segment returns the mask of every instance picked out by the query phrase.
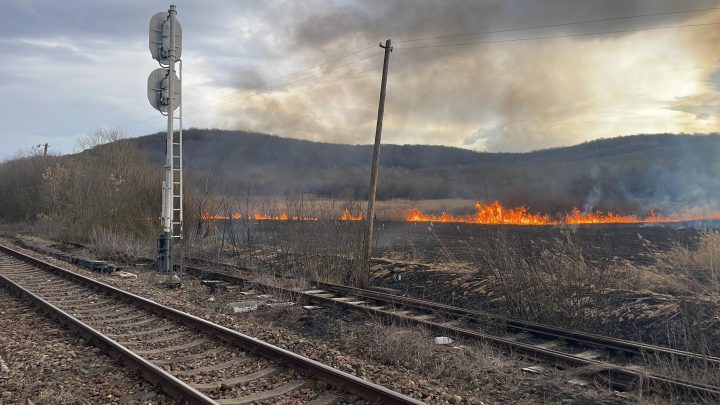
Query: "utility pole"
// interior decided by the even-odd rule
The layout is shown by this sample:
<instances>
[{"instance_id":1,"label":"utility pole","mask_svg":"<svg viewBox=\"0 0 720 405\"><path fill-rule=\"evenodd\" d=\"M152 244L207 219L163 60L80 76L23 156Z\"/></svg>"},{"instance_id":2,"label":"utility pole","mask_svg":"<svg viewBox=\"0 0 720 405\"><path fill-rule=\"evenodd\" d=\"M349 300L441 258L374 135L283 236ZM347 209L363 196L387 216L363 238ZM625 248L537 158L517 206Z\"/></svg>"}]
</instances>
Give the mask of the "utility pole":
<instances>
[{"instance_id":1,"label":"utility pole","mask_svg":"<svg viewBox=\"0 0 720 405\"><path fill-rule=\"evenodd\" d=\"M367 228L364 253L365 253L364 260L362 264L361 272L356 279L357 284L364 286L368 283L370 271L370 260L372 256L373 244L373 231L375 215L375 204L379 166L380 150L383 120L389 59L390 52L392 52L391 40L387 39L385 45L380 42L379 46L385 49L380 95L375 137L368 204L367 219Z\"/></svg>"},{"instance_id":2,"label":"utility pole","mask_svg":"<svg viewBox=\"0 0 720 405\"><path fill-rule=\"evenodd\" d=\"M44 151L43 156L47 157L49 145L47 142L43 145L44 144L38 144L37 147L38 148L44 147Z\"/></svg>"}]
</instances>

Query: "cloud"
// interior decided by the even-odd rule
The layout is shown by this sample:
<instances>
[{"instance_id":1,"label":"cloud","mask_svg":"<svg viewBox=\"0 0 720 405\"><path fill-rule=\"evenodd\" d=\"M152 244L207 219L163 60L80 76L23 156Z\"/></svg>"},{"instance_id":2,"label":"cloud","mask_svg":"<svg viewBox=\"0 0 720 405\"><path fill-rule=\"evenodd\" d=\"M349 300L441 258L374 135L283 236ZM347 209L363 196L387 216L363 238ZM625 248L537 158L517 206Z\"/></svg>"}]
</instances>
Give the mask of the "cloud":
<instances>
[{"instance_id":1,"label":"cloud","mask_svg":"<svg viewBox=\"0 0 720 405\"><path fill-rule=\"evenodd\" d=\"M384 132L384 142L461 146L494 151L520 151L572 144L595 138L645 132L710 132L717 128L717 26L697 27L525 41L513 40L536 36L562 36L674 24L692 24L718 21L719 13L711 11L542 28L471 36L456 36L419 40L412 39L678 10L678 2L667 0L618 0L472 1L354 0L286 2L219 1L209 4L178 0L178 11L184 34L185 125L243 129L329 142L372 143L374 133L383 53L376 43L392 37L396 50L391 54ZM147 74L158 65L148 57L146 33L148 17L164 8L140 0L96 2L7 1L0 4L0 101L0 117L10 132L69 136L101 126L122 126L132 136L163 130L163 120L147 104L144 90ZM510 42L453 46L462 42L510 40ZM716 7L715 1L695 1L693 8ZM46 123L32 119L32 111L45 111ZM6 151L15 140L3 133L0 139ZM436 46L422 49L402 49L417 46Z\"/></svg>"},{"instance_id":2,"label":"cloud","mask_svg":"<svg viewBox=\"0 0 720 405\"><path fill-rule=\"evenodd\" d=\"M497 151L519 151L573 144L591 139L643 132L711 131L715 121L694 122L678 111L698 110L707 115L708 106L693 104L693 98L719 66L713 51L717 35L712 27L658 30L540 40L402 50L407 46L453 44L470 40L508 40L532 36L569 35L685 23L705 23L720 15L715 11L570 26L473 37L456 37L396 43L397 50L391 56L384 134L386 142L443 144ZM514 1L419 3L414 1L347 3L308 15L296 25L290 49L311 55L318 61L390 36L401 38L426 37L430 34L495 30L500 27L552 24L557 22L660 12L672 9L672 2L637 2L615 1L588 2L581 8L575 2L558 0L534 3L524 8ZM334 66L356 61L355 65L278 89L251 95L248 99L226 106L228 125L306 138L355 143L372 142L380 72L380 59L362 60L370 55L380 56L382 49L372 48L337 62ZM254 119L265 110L271 119ZM365 70L372 75L354 77Z\"/></svg>"}]
</instances>

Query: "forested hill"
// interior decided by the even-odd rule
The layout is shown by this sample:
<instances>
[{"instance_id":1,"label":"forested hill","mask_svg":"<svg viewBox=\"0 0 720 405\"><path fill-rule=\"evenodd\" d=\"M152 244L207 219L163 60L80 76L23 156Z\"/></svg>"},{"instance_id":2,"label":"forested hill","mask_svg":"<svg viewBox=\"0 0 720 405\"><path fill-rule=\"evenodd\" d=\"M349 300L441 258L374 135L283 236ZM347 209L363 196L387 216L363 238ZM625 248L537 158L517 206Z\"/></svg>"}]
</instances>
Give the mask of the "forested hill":
<instances>
[{"instance_id":1,"label":"forested hill","mask_svg":"<svg viewBox=\"0 0 720 405\"><path fill-rule=\"evenodd\" d=\"M509 204L523 204L547 211L564 209L572 206L611 209L637 209L647 205L714 204L720 196L720 136L656 134L621 137L594 141L573 146L522 153L485 153L450 147L418 145L382 145L379 199L408 198L413 199L456 198L498 199ZM280 195L288 191L330 196L364 198L367 193L372 147L368 145L348 145L314 142L248 132L192 129L184 131L185 166L191 179L208 183L213 190L228 194L238 194L250 183L254 194ZM165 135L161 133L134 139L160 165L164 158Z\"/></svg>"}]
</instances>

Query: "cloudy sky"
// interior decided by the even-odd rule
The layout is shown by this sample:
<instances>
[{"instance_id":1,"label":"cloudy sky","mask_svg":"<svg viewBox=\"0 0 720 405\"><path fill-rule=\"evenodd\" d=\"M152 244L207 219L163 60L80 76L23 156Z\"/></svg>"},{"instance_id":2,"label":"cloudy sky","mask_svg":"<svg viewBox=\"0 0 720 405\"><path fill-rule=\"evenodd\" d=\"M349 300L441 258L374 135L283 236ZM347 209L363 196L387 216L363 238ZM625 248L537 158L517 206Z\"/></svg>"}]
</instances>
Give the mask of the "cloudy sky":
<instances>
[{"instance_id":1,"label":"cloudy sky","mask_svg":"<svg viewBox=\"0 0 720 405\"><path fill-rule=\"evenodd\" d=\"M388 143L437 144L491 151L522 151L574 144L592 139L637 133L718 131L720 72L720 8L720 1L690 0L485 0L248 1L228 0L210 2L177 0L178 16L183 28L185 127L210 127L249 130L327 142L371 143L374 135L383 52L377 43L391 37L396 48L391 56L383 141ZM145 89L148 74L157 67L147 48L148 19L156 12L167 10L169 3L143 0L0 0L0 159L45 141L57 153L73 152L78 138L97 128L119 128L131 137L163 130L166 122L148 103Z\"/></svg>"}]
</instances>

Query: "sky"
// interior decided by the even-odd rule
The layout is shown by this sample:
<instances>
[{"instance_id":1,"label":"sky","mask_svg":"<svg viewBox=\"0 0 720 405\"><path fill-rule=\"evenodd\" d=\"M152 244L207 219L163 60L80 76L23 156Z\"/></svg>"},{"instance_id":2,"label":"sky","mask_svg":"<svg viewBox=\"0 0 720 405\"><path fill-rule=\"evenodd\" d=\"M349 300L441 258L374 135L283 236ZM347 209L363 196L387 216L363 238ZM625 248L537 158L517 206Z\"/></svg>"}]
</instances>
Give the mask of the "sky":
<instances>
[{"instance_id":1,"label":"sky","mask_svg":"<svg viewBox=\"0 0 720 405\"><path fill-rule=\"evenodd\" d=\"M383 52L377 43L392 39L383 135L384 143L445 145L485 151L519 152L575 144L594 139L641 133L717 133L720 110L720 1L690 0L541 0L429 1L417 0L265 1L217 0L213 2L177 0L178 19L183 29L183 126L247 130L318 141L363 144L374 142ZM154 13L167 10L169 3L143 0L0 0L0 160L47 141L55 154L77 151L78 139L100 128L117 128L131 138L165 130L166 120L148 104L146 92L147 77L158 65L148 50L148 22Z\"/></svg>"}]
</instances>

